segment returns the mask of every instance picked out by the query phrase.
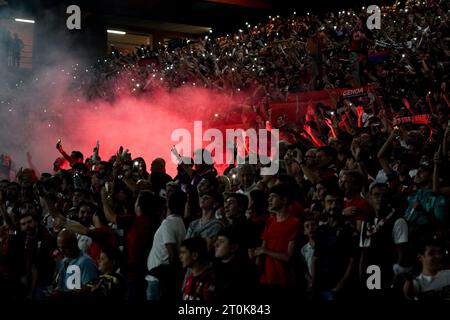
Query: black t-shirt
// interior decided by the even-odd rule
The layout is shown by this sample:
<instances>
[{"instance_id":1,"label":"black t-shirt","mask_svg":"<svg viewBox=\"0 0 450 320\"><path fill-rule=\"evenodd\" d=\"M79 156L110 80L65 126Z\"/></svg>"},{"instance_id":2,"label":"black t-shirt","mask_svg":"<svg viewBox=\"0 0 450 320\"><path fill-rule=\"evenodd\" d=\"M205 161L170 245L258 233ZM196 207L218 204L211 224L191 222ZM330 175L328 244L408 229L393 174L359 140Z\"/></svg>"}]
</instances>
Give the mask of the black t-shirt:
<instances>
[{"instance_id":1,"label":"black t-shirt","mask_svg":"<svg viewBox=\"0 0 450 320\"><path fill-rule=\"evenodd\" d=\"M225 302L234 301L238 302L247 301L255 295L260 274L256 266L249 261L246 257L242 256L242 257L232 259L229 263L225 263L218 261L214 264L214 272L216 276L216 280L215 301L220 302Z\"/></svg>"},{"instance_id":2,"label":"black t-shirt","mask_svg":"<svg viewBox=\"0 0 450 320\"><path fill-rule=\"evenodd\" d=\"M331 228L329 225L322 225L317 230L314 256L317 257L317 279L319 288L323 290L328 290L333 288L342 279L349 264L350 258L356 258L358 251L358 237L353 227L347 224L339 224Z\"/></svg>"},{"instance_id":3,"label":"black t-shirt","mask_svg":"<svg viewBox=\"0 0 450 320\"><path fill-rule=\"evenodd\" d=\"M22 262L20 267L23 268L24 274L29 274L33 265L37 270L38 277L37 280L37 286L44 286L52 284L53 275L55 268L55 263L52 256L53 252L56 248L56 240L46 229L39 227L39 228L35 236L28 236L22 232L19 236L19 239L22 252Z\"/></svg>"}]
</instances>

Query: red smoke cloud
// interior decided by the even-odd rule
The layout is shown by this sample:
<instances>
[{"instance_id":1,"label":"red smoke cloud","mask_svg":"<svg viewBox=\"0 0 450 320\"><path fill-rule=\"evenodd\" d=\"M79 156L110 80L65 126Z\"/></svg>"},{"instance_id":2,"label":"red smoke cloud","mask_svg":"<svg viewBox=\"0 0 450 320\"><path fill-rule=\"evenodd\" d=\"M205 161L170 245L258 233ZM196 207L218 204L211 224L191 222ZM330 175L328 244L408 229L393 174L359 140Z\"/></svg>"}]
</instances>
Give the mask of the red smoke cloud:
<instances>
[{"instance_id":1,"label":"red smoke cloud","mask_svg":"<svg viewBox=\"0 0 450 320\"><path fill-rule=\"evenodd\" d=\"M55 145L60 137L64 148L69 153L73 150L80 150L86 157L90 156L97 140L100 140L100 155L103 160L108 160L122 146L130 151L133 158L142 157L146 160L148 169L152 160L158 157L165 158L167 165L167 172L173 176L176 174L176 165L172 163L170 149L175 142L171 142L171 134L176 129L185 128L193 133L193 121L203 121L203 130L208 129L208 122L219 117L229 116L231 110L236 108L237 99L232 99L227 95L213 92L202 88L185 87L169 92L164 89L159 89L147 95L136 97L131 94L127 96L122 96L113 103L99 101L91 103L81 101L71 104L62 104L60 99L67 100L67 96L56 94L47 113L59 115L49 128L47 121L40 123L36 131L36 141L33 145L32 150L37 167L50 172L52 163L58 155Z\"/></svg>"}]
</instances>

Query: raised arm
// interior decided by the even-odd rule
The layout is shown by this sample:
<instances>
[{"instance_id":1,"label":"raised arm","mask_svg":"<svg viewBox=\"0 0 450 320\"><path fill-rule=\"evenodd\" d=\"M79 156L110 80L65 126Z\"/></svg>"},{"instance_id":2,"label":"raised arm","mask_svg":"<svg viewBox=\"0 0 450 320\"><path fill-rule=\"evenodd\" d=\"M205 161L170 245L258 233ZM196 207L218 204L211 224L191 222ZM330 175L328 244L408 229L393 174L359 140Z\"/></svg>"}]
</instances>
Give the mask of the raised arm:
<instances>
[{"instance_id":1,"label":"raised arm","mask_svg":"<svg viewBox=\"0 0 450 320\"><path fill-rule=\"evenodd\" d=\"M389 162L386 156L386 153L392 142L398 133L398 129L394 129L388 138L379 151L377 155L379 161L381 166L385 173L385 174L389 174L392 173L392 169L389 164Z\"/></svg>"},{"instance_id":2,"label":"raised arm","mask_svg":"<svg viewBox=\"0 0 450 320\"><path fill-rule=\"evenodd\" d=\"M27 152L27 160L29 168L30 168L35 172L36 176L36 177L40 177L40 173L35 166L32 161L32 156L30 152Z\"/></svg>"},{"instance_id":3,"label":"raised arm","mask_svg":"<svg viewBox=\"0 0 450 320\"><path fill-rule=\"evenodd\" d=\"M317 137L315 135L313 132L311 127L307 125L304 125L304 129L305 131L310 137L315 146L318 147L325 146L324 142L322 141Z\"/></svg>"},{"instance_id":4,"label":"raised arm","mask_svg":"<svg viewBox=\"0 0 450 320\"><path fill-rule=\"evenodd\" d=\"M320 177L319 176L316 172L309 168L303 163L300 163L300 167L302 171L304 174L313 185L315 185L320 181Z\"/></svg>"},{"instance_id":5,"label":"raised arm","mask_svg":"<svg viewBox=\"0 0 450 320\"><path fill-rule=\"evenodd\" d=\"M58 150L63 157L69 162L71 166L75 163L74 159L64 151L63 146L62 148L61 140L58 140L57 144L56 145L57 150Z\"/></svg>"},{"instance_id":6,"label":"raised arm","mask_svg":"<svg viewBox=\"0 0 450 320\"><path fill-rule=\"evenodd\" d=\"M54 202L51 198L49 193L45 190L44 189L42 185L36 184L35 187L36 191L40 198L47 208L49 212L49 213L53 219L62 221L63 223L66 219L66 217L61 214L61 213L56 206Z\"/></svg>"},{"instance_id":7,"label":"raised arm","mask_svg":"<svg viewBox=\"0 0 450 320\"><path fill-rule=\"evenodd\" d=\"M110 205L109 200L110 197L107 192L105 187L103 187L101 191L101 198L106 219L110 222L112 223L116 223L117 219L117 214L114 213Z\"/></svg>"},{"instance_id":8,"label":"raised arm","mask_svg":"<svg viewBox=\"0 0 450 320\"><path fill-rule=\"evenodd\" d=\"M65 227L70 230L76 233L84 235L87 235L89 231L89 228L76 221L67 219L65 222Z\"/></svg>"}]
</instances>

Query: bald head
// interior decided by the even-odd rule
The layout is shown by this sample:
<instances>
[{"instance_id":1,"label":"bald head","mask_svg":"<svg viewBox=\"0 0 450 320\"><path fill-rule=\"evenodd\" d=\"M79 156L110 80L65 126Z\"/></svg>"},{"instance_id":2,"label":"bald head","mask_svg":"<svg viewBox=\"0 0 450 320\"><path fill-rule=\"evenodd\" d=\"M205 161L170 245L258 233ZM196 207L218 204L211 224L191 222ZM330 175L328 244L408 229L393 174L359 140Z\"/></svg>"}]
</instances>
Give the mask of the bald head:
<instances>
[{"instance_id":1,"label":"bald head","mask_svg":"<svg viewBox=\"0 0 450 320\"><path fill-rule=\"evenodd\" d=\"M66 229L64 229L58 234L57 241L57 245L59 249L64 255L65 256L69 258L75 258L77 257L79 253L78 242L76 235L72 232Z\"/></svg>"}]
</instances>

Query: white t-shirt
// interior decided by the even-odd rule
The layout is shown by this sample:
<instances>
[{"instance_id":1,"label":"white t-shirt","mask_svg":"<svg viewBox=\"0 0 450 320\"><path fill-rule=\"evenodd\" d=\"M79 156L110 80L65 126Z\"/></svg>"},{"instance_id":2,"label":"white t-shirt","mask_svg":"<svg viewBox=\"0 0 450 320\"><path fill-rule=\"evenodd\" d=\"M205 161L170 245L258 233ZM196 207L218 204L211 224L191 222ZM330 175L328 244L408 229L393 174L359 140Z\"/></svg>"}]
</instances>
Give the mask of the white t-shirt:
<instances>
[{"instance_id":1,"label":"white t-shirt","mask_svg":"<svg viewBox=\"0 0 450 320\"><path fill-rule=\"evenodd\" d=\"M185 239L186 231L183 220L180 216L174 215L168 215L163 221L160 226L157 230L154 236L152 248L148 257L147 266L149 271L158 266L162 264L169 264L169 256L167 251L166 244L176 244L177 250L180 246L182 241ZM151 276L146 276L146 280L151 280L154 278Z\"/></svg>"},{"instance_id":2,"label":"white t-shirt","mask_svg":"<svg viewBox=\"0 0 450 320\"><path fill-rule=\"evenodd\" d=\"M399 218L395 221L394 226L392 232L392 237L394 244L398 244L407 243L408 241L408 226L406 221L402 218ZM362 230L366 230L365 229L364 227L366 222L363 222L361 229L360 238L360 242L359 246L362 248L371 246L370 245L371 239L366 237L364 240ZM374 221L376 225L378 222L378 218L374 218L376 219Z\"/></svg>"},{"instance_id":3,"label":"white t-shirt","mask_svg":"<svg viewBox=\"0 0 450 320\"><path fill-rule=\"evenodd\" d=\"M450 270L443 270L438 272L435 276L428 276L421 274L413 280L413 283L416 294L433 290L437 291L447 286L450 286Z\"/></svg>"}]
</instances>

